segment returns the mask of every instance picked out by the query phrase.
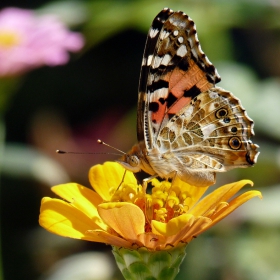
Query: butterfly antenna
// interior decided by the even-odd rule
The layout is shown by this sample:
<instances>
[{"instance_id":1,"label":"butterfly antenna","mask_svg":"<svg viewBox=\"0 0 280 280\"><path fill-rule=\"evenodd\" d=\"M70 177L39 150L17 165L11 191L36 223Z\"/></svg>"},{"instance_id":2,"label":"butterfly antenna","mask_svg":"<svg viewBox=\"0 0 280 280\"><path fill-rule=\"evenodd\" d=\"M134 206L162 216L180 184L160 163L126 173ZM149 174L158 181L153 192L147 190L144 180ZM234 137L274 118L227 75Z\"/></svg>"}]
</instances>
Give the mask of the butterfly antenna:
<instances>
[{"instance_id":1,"label":"butterfly antenna","mask_svg":"<svg viewBox=\"0 0 280 280\"><path fill-rule=\"evenodd\" d=\"M126 153L106 143L99 139L96 141L100 144L104 145L113 149L119 152L120 153L111 153L103 152L105 153L91 152L76 152L60 150L56 150L56 153L61 154L107 154L120 156L124 154L126 154Z\"/></svg>"},{"instance_id":2,"label":"butterfly antenna","mask_svg":"<svg viewBox=\"0 0 280 280\"><path fill-rule=\"evenodd\" d=\"M117 151L123 154L127 154L126 153L108 144L99 139L98 138L97 143L98 143L102 145L104 145Z\"/></svg>"},{"instance_id":3,"label":"butterfly antenna","mask_svg":"<svg viewBox=\"0 0 280 280\"><path fill-rule=\"evenodd\" d=\"M115 153L110 153L102 152L104 153L92 152L75 152L69 151L59 150L60 149L56 150L56 153L61 154L74 154L81 155L81 154L85 155L100 154L104 154L109 155L107 154L120 156L123 154Z\"/></svg>"}]
</instances>

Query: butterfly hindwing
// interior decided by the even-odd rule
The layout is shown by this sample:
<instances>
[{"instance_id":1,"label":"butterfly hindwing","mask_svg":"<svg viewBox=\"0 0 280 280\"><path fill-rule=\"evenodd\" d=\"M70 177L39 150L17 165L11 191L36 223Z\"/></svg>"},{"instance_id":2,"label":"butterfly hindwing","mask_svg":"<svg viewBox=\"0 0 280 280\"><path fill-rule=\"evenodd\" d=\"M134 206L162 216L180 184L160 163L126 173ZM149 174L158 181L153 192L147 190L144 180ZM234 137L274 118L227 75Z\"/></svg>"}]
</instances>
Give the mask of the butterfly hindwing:
<instances>
[{"instance_id":1,"label":"butterfly hindwing","mask_svg":"<svg viewBox=\"0 0 280 280\"><path fill-rule=\"evenodd\" d=\"M247 115L239 100L229 92L219 88L213 88L202 93L197 97L193 99L189 105L181 109L160 131L157 141L157 146L161 154L171 151L174 155L183 164L179 169L189 168L195 170L209 170L217 172L226 171L233 168L251 165L255 162L257 154L257 146L250 142L250 137L254 135L253 128L253 122Z\"/></svg>"}]
</instances>

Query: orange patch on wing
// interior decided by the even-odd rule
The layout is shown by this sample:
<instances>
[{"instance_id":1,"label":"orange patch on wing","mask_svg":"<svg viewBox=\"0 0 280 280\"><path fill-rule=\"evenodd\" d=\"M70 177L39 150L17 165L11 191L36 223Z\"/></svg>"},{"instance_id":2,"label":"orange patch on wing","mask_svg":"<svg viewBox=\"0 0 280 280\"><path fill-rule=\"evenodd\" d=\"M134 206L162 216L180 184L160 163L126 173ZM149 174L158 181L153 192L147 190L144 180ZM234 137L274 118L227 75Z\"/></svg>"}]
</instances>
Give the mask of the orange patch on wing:
<instances>
[{"instance_id":1,"label":"orange patch on wing","mask_svg":"<svg viewBox=\"0 0 280 280\"><path fill-rule=\"evenodd\" d=\"M170 108L168 111L169 114L177 114L180 110L191 102L191 97L184 97L184 92L190 89L195 85L202 92L203 92L211 88L214 85L206 79L204 71L200 69L196 63L191 59L189 63L189 68L186 72L176 68L171 72L167 75L166 75L164 79L169 82L169 89L174 96L178 98Z\"/></svg>"},{"instance_id":2,"label":"orange patch on wing","mask_svg":"<svg viewBox=\"0 0 280 280\"><path fill-rule=\"evenodd\" d=\"M174 104L168 111L169 114L174 114L178 113L181 109L190 103L191 99L190 97L181 97L178 101L174 103Z\"/></svg>"},{"instance_id":3,"label":"orange patch on wing","mask_svg":"<svg viewBox=\"0 0 280 280\"><path fill-rule=\"evenodd\" d=\"M191 97L184 97L184 92L190 89L195 85L202 92L203 92L211 88L214 85L206 79L204 71L200 69L196 63L192 59L189 62L189 67L188 71L180 70L177 66L173 71L168 73L164 78L165 81L169 82L169 91L178 99L170 107L168 111L169 114L177 114L180 110L191 102ZM158 124L162 122L167 110L167 105L165 101L164 105L157 101L159 107L157 111L151 113L152 120Z\"/></svg>"},{"instance_id":4,"label":"orange patch on wing","mask_svg":"<svg viewBox=\"0 0 280 280\"><path fill-rule=\"evenodd\" d=\"M206 79L202 79L204 80L201 80L196 83L196 87L200 89L201 92L204 92L211 88L213 85L214 84L209 83Z\"/></svg>"},{"instance_id":5,"label":"orange patch on wing","mask_svg":"<svg viewBox=\"0 0 280 280\"><path fill-rule=\"evenodd\" d=\"M152 117L151 119L157 123L161 123L163 120L164 114L165 116L166 108L166 102L163 104L162 104L159 102L157 102L159 106L158 110L156 112L152 112Z\"/></svg>"},{"instance_id":6,"label":"orange patch on wing","mask_svg":"<svg viewBox=\"0 0 280 280\"><path fill-rule=\"evenodd\" d=\"M182 97L184 93L185 90L189 90L191 88L195 85L202 91L204 91L212 87L214 85L207 81L204 71L200 69L196 63L192 60L190 60L189 63L189 68L187 72L183 71L178 68L176 68L165 76L164 79L165 80L169 82L169 89L172 93L172 94L178 98Z\"/></svg>"}]
</instances>

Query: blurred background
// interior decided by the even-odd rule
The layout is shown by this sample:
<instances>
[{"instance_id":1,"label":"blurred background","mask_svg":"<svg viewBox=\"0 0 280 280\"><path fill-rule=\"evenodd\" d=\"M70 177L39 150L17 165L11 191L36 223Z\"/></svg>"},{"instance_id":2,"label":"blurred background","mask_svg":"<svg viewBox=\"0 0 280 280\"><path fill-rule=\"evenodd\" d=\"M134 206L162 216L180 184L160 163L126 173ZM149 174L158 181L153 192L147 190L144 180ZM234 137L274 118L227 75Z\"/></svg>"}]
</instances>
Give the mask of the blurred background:
<instances>
[{"instance_id":1,"label":"blurred background","mask_svg":"<svg viewBox=\"0 0 280 280\"><path fill-rule=\"evenodd\" d=\"M280 124L280 0L246 0L226 1L222 0L148 1L106 1L85 0L81 1L1 0L0 8L14 7L32 10L37 16L54 14L68 29L84 35L84 47L72 52L68 59L56 66L38 65L16 74L0 76L0 107L1 111L0 134L1 191L1 223L2 279L13 280L116 279L123 279L115 266L110 246L59 237L39 228L38 219L41 197L46 196L54 197L50 190L51 186L72 181L88 186L88 170L92 165L117 158L112 155L60 155L55 153L56 149L80 152L113 152L95 142L99 138L126 152L136 141L136 110L139 73L147 32L153 19L164 6L184 11L195 21L202 48L217 69L223 81L218 85L232 92L238 97L255 123L255 137L251 140L259 145L261 153L255 167L230 171L225 174L218 174L217 186L244 178L254 180L254 188L263 191L263 201L255 199L242 206L223 221L188 245L186 258L176 279L209 280L273 280L280 279ZM0 48L1 44L1 14L0 10Z\"/></svg>"}]
</instances>

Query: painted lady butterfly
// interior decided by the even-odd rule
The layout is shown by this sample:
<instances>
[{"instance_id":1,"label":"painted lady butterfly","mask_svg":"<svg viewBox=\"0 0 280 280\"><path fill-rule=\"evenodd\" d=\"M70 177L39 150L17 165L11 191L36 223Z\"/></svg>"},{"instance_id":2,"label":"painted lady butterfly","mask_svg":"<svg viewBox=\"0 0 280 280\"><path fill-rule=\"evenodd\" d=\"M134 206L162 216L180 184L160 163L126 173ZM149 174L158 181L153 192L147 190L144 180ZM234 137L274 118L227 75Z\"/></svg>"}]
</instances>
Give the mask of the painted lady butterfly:
<instances>
[{"instance_id":1,"label":"painted lady butterfly","mask_svg":"<svg viewBox=\"0 0 280 280\"><path fill-rule=\"evenodd\" d=\"M253 144L249 139L253 134L253 122L248 116L238 99L229 92L215 86L221 79L216 69L201 49L196 30L193 20L181 11L175 12L165 7L155 18L149 31L147 39L142 63L139 87L137 122L138 143L119 161L126 169L136 172L142 170L152 175L167 178L177 176L182 180L196 186L208 186L214 184L216 172L224 172L234 168L251 166L256 163L259 152L257 151L258 145Z\"/></svg>"}]
</instances>

